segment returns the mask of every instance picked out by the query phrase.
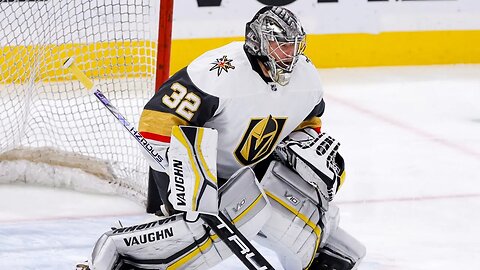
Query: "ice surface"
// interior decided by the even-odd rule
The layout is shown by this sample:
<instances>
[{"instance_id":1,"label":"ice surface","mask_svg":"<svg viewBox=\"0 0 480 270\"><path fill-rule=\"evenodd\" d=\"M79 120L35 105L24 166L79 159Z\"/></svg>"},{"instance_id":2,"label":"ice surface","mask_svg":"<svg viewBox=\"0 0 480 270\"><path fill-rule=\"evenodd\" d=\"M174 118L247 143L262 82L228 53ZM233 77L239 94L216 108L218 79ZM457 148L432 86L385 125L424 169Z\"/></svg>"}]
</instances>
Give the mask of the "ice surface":
<instances>
[{"instance_id":1,"label":"ice surface","mask_svg":"<svg viewBox=\"0 0 480 270\"><path fill-rule=\"evenodd\" d=\"M320 70L324 84L326 107L322 130L337 138L342 144L340 151L346 160L347 170L346 182L335 199L340 207L341 219L340 225L366 245L367 255L359 270L394 270L480 269L480 263L477 258L480 253L480 217L478 213L480 206L480 65L459 65L451 66L364 68ZM3 269L74 269L74 264L87 258L97 237L120 219L125 225L146 220L141 206L125 199L113 196L90 194L57 189L19 185L0 185L0 264ZM232 257L214 269L244 269L239 261ZM278 261L272 252L259 246L260 250L281 270Z\"/></svg>"}]
</instances>

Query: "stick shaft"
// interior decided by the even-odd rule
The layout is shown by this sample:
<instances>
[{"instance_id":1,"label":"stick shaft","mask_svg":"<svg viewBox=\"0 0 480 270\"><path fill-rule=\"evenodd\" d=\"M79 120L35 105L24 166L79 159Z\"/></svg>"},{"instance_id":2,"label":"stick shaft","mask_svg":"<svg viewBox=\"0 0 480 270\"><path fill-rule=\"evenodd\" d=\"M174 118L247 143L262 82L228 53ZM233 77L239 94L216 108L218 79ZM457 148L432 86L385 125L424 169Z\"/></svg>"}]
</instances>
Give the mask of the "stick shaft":
<instances>
[{"instance_id":1,"label":"stick shaft","mask_svg":"<svg viewBox=\"0 0 480 270\"><path fill-rule=\"evenodd\" d=\"M199 215L230 249L244 264L248 269L255 270L275 270L270 264L242 233L230 222L222 212L219 212L218 216L214 216L201 214Z\"/></svg>"},{"instance_id":2,"label":"stick shaft","mask_svg":"<svg viewBox=\"0 0 480 270\"><path fill-rule=\"evenodd\" d=\"M159 154L158 154L148 142L132 124L127 120L101 91L99 88L95 87L93 81L87 77L85 73L80 70L73 62L73 58L70 58L65 62L64 67L76 77L82 84L87 90L92 91L95 96L110 112L122 125L142 147L142 149L148 153L154 160L158 162L163 169L166 170L168 164L166 160Z\"/></svg>"}]
</instances>

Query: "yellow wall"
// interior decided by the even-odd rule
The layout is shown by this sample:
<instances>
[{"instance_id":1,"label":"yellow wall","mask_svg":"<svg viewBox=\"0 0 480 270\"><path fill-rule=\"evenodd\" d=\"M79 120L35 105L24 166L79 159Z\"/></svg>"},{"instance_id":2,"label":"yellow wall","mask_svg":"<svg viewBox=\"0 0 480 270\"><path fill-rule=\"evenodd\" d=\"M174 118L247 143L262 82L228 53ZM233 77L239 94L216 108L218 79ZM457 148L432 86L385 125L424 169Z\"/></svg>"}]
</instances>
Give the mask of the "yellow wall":
<instances>
[{"instance_id":1,"label":"yellow wall","mask_svg":"<svg viewBox=\"0 0 480 270\"><path fill-rule=\"evenodd\" d=\"M320 68L378 66L411 65L449 64L466 63L480 63L480 31L426 31L424 32L391 32L376 34L344 34L308 35L306 55ZM243 37L223 38L176 40L172 40L171 73L180 69L205 51L233 41L242 41Z\"/></svg>"},{"instance_id":2,"label":"yellow wall","mask_svg":"<svg viewBox=\"0 0 480 270\"><path fill-rule=\"evenodd\" d=\"M149 41L125 41L123 42L101 42L90 44L36 45L38 46L11 46L0 48L0 83L24 83L30 81L59 81L71 78L67 71L62 69L63 62L69 57L75 57L77 65L90 77L94 78L107 77L122 77L127 76L136 77L154 74L154 69L156 53L156 44Z\"/></svg>"},{"instance_id":3,"label":"yellow wall","mask_svg":"<svg viewBox=\"0 0 480 270\"><path fill-rule=\"evenodd\" d=\"M375 66L418 65L472 63L480 63L480 31L427 31L425 32L390 32L378 34L343 34L311 35L307 36L307 56L320 68ZM91 44L74 44L38 46L17 46L0 48L0 83L23 82L31 80L54 81L66 79L66 72L60 68L65 58L71 56L76 57L79 67L92 77L102 77L147 76L154 73L155 43L136 40L135 42L107 42ZM243 37L230 38L172 40L171 66L170 73L172 74L206 51L234 41L242 41Z\"/></svg>"}]
</instances>

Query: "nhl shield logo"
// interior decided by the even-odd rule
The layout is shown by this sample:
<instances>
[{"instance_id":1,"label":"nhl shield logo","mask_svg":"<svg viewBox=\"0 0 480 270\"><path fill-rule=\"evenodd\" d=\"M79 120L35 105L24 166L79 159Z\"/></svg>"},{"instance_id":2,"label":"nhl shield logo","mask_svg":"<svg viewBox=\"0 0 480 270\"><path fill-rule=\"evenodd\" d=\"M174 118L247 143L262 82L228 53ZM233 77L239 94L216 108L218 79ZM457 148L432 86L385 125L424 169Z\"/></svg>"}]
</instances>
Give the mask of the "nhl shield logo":
<instances>
[{"instance_id":1,"label":"nhl shield logo","mask_svg":"<svg viewBox=\"0 0 480 270\"><path fill-rule=\"evenodd\" d=\"M276 117L268 116L269 117L251 119L249 125L234 153L239 162L244 165L250 165L256 163L269 155L273 150L280 134L285 124L287 118Z\"/></svg>"}]
</instances>

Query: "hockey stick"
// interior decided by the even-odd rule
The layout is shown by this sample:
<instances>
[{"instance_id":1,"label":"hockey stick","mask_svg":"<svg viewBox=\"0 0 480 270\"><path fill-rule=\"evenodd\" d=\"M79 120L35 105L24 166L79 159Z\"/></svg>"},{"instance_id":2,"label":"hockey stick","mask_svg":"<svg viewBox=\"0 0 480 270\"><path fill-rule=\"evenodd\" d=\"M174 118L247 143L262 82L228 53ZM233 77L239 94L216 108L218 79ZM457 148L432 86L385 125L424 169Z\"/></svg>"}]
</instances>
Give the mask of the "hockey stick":
<instances>
[{"instance_id":1,"label":"hockey stick","mask_svg":"<svg viewBox=\"0 0 480 270\"><path fill-rule=\"evenodd\" d=\"M200 214L200 216L229 248L244 264L250 270L275 270L269 263L251 243L225 216L222 212L218 212L218 216L212 215ZM133 125L129 123L118 110L101 91L74 63L74 58L69 58L64 62L63 67L73 74L87 90L92 92L97 98L117 119L122 125L135 139L149 155L161 165L165 169L168 165L167 161L155 152L153 148L148 142L136 129Z\"/></svg>"}]
</instances>

